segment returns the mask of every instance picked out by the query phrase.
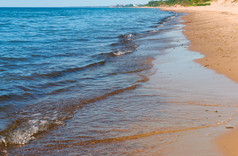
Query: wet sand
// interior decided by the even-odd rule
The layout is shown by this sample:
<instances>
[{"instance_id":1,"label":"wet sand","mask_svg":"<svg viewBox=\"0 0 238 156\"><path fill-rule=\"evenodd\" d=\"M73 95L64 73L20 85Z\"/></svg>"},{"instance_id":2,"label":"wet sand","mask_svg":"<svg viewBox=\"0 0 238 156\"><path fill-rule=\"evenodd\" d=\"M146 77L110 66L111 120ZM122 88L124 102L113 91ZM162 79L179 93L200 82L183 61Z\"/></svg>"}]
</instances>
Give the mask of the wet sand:
<instances>
[{"instance_id":1,"label":"wet sand","mask_svg":"<svg viewBox=\"0 0 238 156\"><path fill-rule=\"evenodd\" d=\"M183 23L186 25L184 29L186 30L184 33L191 42L190 50L202 53L206 56L204 58L194 60L203 66L211 69L215 71L219 74L223 74L232 80L238 83L238 44L237 40L238 32L238 5L235 3L226 3L218 1L210 6L204 7L190 7L186 8L182 7L172 8L164 8L162 9L173 11L184 12L189 14L183 18L185 22ZM216 137L215 141L218 145L219 149L224 155L233 156L238 155L238 150L237 146L238 142L238 131L237 126L233 126L229 127L229 124L226 128L220 131L223 135ZM238 125L238 121L233 121L233 125Z\"/></svg>"}]
</instances>

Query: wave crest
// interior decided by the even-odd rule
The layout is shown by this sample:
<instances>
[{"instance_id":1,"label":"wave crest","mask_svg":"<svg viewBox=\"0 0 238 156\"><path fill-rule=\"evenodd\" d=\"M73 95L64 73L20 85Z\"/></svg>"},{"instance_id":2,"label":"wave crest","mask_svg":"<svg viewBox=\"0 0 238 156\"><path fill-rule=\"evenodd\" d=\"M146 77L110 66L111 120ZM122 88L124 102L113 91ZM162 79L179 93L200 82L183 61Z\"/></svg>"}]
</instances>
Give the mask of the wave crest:
<instances>
[{"instance_id":1,"label":"wave crest","mask_svg":"<svg viewBox=\"0 0 238 156\"><path fill-rule=\"evenodd\" d=\"M46 131L52 127L57 125L61 125L64 123L60 121L53 121L45 120L35 119L33 120L29 120L28 122L24 122L19 126L15 129L10 132L5 136L0 136L0 144L4 146L13 145L22 145L27 143L30 141L35 139L35 135L39 134L38 133Z\"/></svg>"}]
</instances>

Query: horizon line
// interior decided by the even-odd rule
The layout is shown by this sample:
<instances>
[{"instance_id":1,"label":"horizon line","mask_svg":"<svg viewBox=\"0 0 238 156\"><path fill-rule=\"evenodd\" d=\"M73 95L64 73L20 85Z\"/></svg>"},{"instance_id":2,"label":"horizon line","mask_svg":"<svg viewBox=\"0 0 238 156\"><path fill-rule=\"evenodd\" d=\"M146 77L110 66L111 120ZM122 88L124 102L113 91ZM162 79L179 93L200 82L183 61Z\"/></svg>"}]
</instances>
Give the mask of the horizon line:
<instances>
[{"instance_id":1,"label":"horizon line","mask_svg":"<svg viewBox=\"0 0 238 156\"><path fill-rule=\"evenodd\" d=\"M69 8L73 8L74 7L74 8L87 7L109 7L112 5L109 6L0 6L0 8L67 8L65 7Z\"/></svg>"}]
</instances>

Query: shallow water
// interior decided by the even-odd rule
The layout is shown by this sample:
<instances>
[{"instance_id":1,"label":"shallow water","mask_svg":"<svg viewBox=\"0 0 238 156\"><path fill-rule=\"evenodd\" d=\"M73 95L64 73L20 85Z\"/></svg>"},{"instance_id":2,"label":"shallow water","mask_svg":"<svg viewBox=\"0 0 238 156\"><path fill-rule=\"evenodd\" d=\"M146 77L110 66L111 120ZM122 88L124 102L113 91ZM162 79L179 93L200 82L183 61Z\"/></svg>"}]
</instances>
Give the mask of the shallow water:
<instances>
[{"instance_id":1,"label":"shallow water","mask_svg":"<svg viewBox=\"0 0 238 156\"><path fill-rule=\"evenodd\" d=\"M61 126L51 128L51 130L35 136L37 138L24 146L3 147L2 151L9 154L38 154L61 155L69 154L74 155L163 155L165 150L173 151L172 145L180 141L179 138L183 132L190 134L196 130L206 130L205 135L212 133L216 133L213 128L224 126L232 120L234 115L236 115L238 98L236 95L238 88L237 84L223 76L196 63L192 60L203 57L198 53L188 51L189 42L182 33L182 25L179 16L164 23L165 25L158 34L138 39L135 43L140 45L136 50L137 55L141 55L144 53L150 53L155 59L147 59L141 62L148 64L153 63L153 67L147 70L139 72L139 76L145 80L134 87L119 91L118 93L91 101L82 107L78 107L76 113Z\"/></svg>"},{"instance_id":2,"label":"shallow water","mask_svg":"<svg viewBox=\"0 0 238 156\"><path fill-rule=\"evenodd\" d=\"M0 8L0 76L0 133L2 146L6 146L25 144L35 139L35 135L49 130L57 126L65 124L65 120L72 118L76 112L87 104L91 103L128 90L136 89L140 84L147 80L146 76L142 76L136 73L152 68L153 53L134 53L141 44L136 44L136 40L157 34L163 27L163 23L170 17L176 15L173 13L160 11L157 9L121 9L99 8Z\"/></svg>"}]
</instances>

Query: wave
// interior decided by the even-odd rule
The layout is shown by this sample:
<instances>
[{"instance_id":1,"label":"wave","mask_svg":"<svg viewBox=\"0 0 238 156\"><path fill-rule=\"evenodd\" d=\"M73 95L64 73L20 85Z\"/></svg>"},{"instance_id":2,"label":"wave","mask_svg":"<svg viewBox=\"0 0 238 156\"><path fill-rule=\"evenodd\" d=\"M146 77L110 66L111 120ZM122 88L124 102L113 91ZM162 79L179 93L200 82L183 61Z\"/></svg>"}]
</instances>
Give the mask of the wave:
<instances>
[{"instance_id":1,"label":"wave","mask_svg":"<svg viewBox=\"0 0 238 156\"><path fill-rule=\"evenodd\" d=\"M55 79L59 77L61 77L68 74L73 73L87 69L99 66L103 66L106 62L104 61L100 61L82 67L68 68L63 70L57 71L52 71L48 73L44 73L40 74L38 73L34 73L29 76L23 76L17 75L13 77L9 77L8 75L7 79L8 81L15 80L37 81L39 81L39 79ZM23 92L12 93L0 95L0 102L4 103L12 101L22 102L27 100L31 100L38 96L33 93L38 91L31 87L29 87L18 85L14 85L15 88L17 88ZM52 86L58 86L57 83L47 83L43 85L47 87ZM72 83L74 81L70 80L72 81L69 80L68 82ZM65 82L61 82L61 83L65 83L67 80L63 81ZM36 87L39 88L39 87L40 86Z\"/></svg>"},{"instance_id":2,"label":"wave","mask_svg":"<svg viewBox=\"0 0 238 156\"><path fill-rule=\"evenodd\" d=\"M72 73L83 70L94 67L99 66L101 66L105 64L107 62L103 61L98 61L100 62L96 62L82 67L69 68L59 71L54 71L47 73L40 74L38 73L34 73L29 76L24 76L26 77L37 78L35 79L42 78L55 78L63 76L68 73Z\"/></svg>"},{"instance_id":3,"label":"wave","mask_svg":"<svg viewBox=\"0 0 238 156\"><path fill-rule=\"evenodd\" d=\"M0 102L6 102L12 100L21 101L25 100L29 100L31 97L31 99L35 96L31 93L27 92L21 95L16 94L2 95L0 97Z\"/></svg>"},{"instance_id":4,"label":"wave","mask_svg":"<svg viewBox=\"0 0 238 156\"><path fill-rule=\"evenodd\" d=\"M24 61L28 59L29 58L23 58L9 57L0 57L0 60L9 61Z\"/></svg>"},{"instance_id":5,"label":"wave","mask_svg":"<svg viewBox=\"0 0 238 156\"><path fill-rule=\"evenodd\" d=\"M131 53L135 51L136 47L138 47L138 45L134 45L134 48L130 50L117 50L107 53L101 53L96 56L103 56L112 57L121 56Z\"/></svg>"},{"instance_id":6,"label":"wave","mask_svg":"<svg viewBox=\"0 0 238 156\"><path fill-rule=\"evenodd\" d=\"M127 50L125 51L120 51L112 52L113 55L117 56L121 56L126 54L129 53L133 52L134 51Z\"/></svg>"},{"instance_id":7,"label":"wave","mask_svg":"<svg viewBox=\"0 0 238 156\"><path fill-rule=\"evenodd\" d=\"M18 40L12 40L10 41L6 41L9 43L23 43L32 42L30 41Z\"/></svg>"},{"instance_id":8,"label":"wave","mask_svg":"<svg viewBox=\"0 0 238 156\"><path fill-rule=\"evenodd\" d=\"M104 56L122 56L126 54L134 52L139 45L135 44L134 41L134 40L149 36L155 34L159 33L160 30L158 29L153 29L155 30L150 30L140 33L132 33L121 35L118 36L119 40L119 41L115 43L111 43L110 46L113 47L114 50L112 52L106 53L101 53L97 55ZM161 21L155 25L150 27L156 28L160 28L163 27L166 22L170 19L170 17L166 17L162 19L161 20Z\"/></svg>"},{"instance_id":9,"label":"wave","mask_svg":"<svg viewBox=\"0 0 238 156\"><path fill-rule=\"evenodd\" d=\"M134 39L137 34L125 34L127 35L122 35L118 36L119 40L118 42L110 44L110 45L114 50L112 52L106 53L101 53L98 55L103 56L120 56L130 53L134 52L138 46L138 45L133 42Z\"/></svg>"},{"instance_id":10,"label":"wave","mask_svg":"<svg viewBox=\"0 0 238 156\"><path fill-rule=\"evenodd\" d=\"M76 39L76 41L89 41L89 39Z\"/></svg>"},{"instance_id":11,"label":"wave","mask_svg":"<svg viewBox=\"0 0 238 156\"><path fill-rule=\"evenodd\" d=\"M72 118L75 111L84 105L98 101L114 95L119 94L123 92L128 90L132 90L136 89L139 85L134 85L129 87L116 90L100 96L90 99L81 100L81 102L80 103L65 105L57 105L57 107L56 108L53 104L51 108L44 108L44 107L43 103L39 109L36 105L29 106L30 111L28 111L32 114L27 114L27 109L23 112L18 112L14 114L19 115L18 119L13 123L8 126L8 128L0 132L0 146L22 145L27 143L30 141L35 139L37 135L49 130L55 126L64 125L64 121L67 119ZM21 114L26 117L22 118Z\"/></svg>"},{"instance_id":12,"label":"wave","mask_svg":"<svg viewBox=\"0 0 238 156\"><path fill-rule=\"evenodd\" d=\"M123 35L119 35L118 38L126 38L131 39L138 34L134 33L134 34L131 33L129 34Z\"/></svg>"},{"instance_id":13,"label":"wave","mask_svg":"<svg viewBox=\"0 0 238 156\"><path fill-rule=\"evenodd\" d=\"M0 137L0 141L3 146L7 146L11 144L18 145L20 145L28 143L30 141L35 139L35 135L39 133L47 130L57 125L62 125L63 123L59 121L55 120L46 120L34 119L26 122L22 122L19 127L19 121L16 121L15 125L14 126L12 125L12 129L11 130L7 135L3 136ZM16 126L16 128L14 127L15 126Z\"/></svg>"}]
</instances>

